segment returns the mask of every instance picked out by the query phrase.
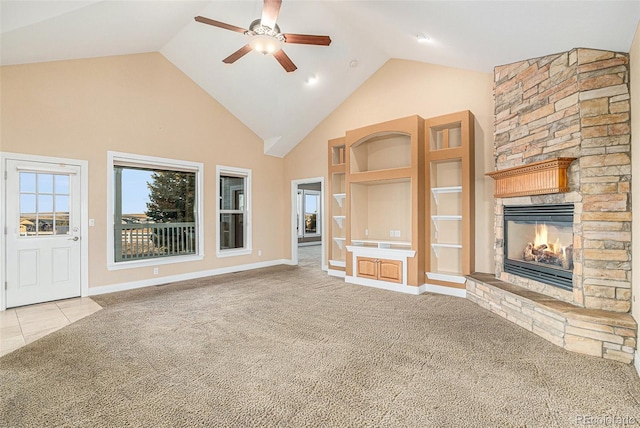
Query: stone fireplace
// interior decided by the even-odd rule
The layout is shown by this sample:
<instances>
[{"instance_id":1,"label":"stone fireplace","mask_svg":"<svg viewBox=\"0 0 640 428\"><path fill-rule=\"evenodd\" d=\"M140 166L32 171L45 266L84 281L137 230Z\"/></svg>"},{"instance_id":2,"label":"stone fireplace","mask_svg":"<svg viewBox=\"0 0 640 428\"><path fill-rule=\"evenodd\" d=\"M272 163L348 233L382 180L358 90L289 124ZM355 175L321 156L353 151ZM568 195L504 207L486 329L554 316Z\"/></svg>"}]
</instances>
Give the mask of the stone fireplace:
<instances>
[{"instance_id":1,"label":"stone fireplace","mask_svg":"<svg viewBox=\"0 0 640 428\"><path fill-rule=\"evenodd\" d=\"M636 325L629 313L631 306L631 212L630 183L631 177L628 54L582 48L495 68L495 147L496 174L510 175L516 169L522 175L511 179L511 192L496 184L495 211L495 273L472 275L467 283L467 294L470 299L566 349L631 363L636 345ZM572 214L547 219L552 224L543 231L539 222L532 217L537 208L564 207ZM559 161L567 168L558 175L561 182L546 187L547 177L558 178L544 165ZM543 242L535 237L536 232L547 235ZM533 236L516 238L513 233Z\"/></svg>"}]
</instances>

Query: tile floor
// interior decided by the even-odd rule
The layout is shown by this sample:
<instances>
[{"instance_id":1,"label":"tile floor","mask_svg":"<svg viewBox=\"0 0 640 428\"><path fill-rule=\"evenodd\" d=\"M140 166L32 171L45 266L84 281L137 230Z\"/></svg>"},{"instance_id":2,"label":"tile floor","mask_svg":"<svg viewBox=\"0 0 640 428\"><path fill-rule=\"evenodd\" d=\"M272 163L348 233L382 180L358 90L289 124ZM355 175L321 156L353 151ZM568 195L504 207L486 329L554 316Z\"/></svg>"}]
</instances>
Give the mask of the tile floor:
<instances>
[{"instance_id":1,"label":"tile floor","mask_svg":"<svg viewBox=\"0 0 640 428\"><path fill-rule=\"evenodd\" d=\"M10 309L0 313L0 356L5 355L15 350L102 309L99 305L89 297L64 300L33 305Z\"/></svg>"}]
</instances>

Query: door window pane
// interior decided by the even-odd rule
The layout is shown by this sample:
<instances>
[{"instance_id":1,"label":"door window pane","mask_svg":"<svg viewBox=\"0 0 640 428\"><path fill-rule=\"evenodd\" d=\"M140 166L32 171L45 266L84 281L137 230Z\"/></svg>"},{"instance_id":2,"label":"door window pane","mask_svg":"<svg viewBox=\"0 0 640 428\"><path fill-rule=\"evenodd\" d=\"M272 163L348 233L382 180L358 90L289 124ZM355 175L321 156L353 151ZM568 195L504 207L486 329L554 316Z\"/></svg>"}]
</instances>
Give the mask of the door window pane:
<instances>
[{"instance_id":1,"label":"door window pane","mask_svg":"<svg viewBox=\"0 0 640 428\"><path fill-rule=\"evenodd\" d=\"M69 185L70 179L68 175L41 173L19 172L19 188L20 236L48 236L60 234L69 234Z\"/></svg>"},{"instance_id":2,"label":"door window pane","mask_svg":"<svg viewBox=\"0 0 640 428\"><path fill-rule=\"evenodd\" d=\"M68 195L69 193L69 176L62 175L58 175L56 176L55 177L55 193L58 194L64 194Z\"/></svg>"},{"instance_id":3,"label":"door window pane","mask_svg":"<svg viewBox=\"0 0 640 428\"><path fill-rule=\"evenodd\" d=\"M44 215L52 216L53 212L53 195L48 195L38 194L38 202L37 209L41 217Z\"/></svg>"},{"instance_id":4,"label":"door window pane","mask_svg":"<svg viewBox=\"0 0 640 428\"><path fill-rule=\"evenodd\" d=\"M38 193L46 193L50 194L53 193L53 174L45 174L37 173L37 183L38 185L37 189Z\"/></svg>"},{"instance_id":5,"label":"door window pane","mask_svg":"<svg viewBox=\"0 0 640 428\"><path fill-rule=\"evenodd\" d=\"M55 210L57 215L61 214L59 213L64 213L68 214L69 212L69 197L66 195L56 195L55 200Z\"/></svg>"},{"instance_id":6,"label":"door window pane","mask_svg":"<svg viewBox=\"0 0 640 428\"><path fill-rule=\"evenodd\" d=\"M20 193L36 193L36 173L20 173Z\"/></svg>"}]
</instances>

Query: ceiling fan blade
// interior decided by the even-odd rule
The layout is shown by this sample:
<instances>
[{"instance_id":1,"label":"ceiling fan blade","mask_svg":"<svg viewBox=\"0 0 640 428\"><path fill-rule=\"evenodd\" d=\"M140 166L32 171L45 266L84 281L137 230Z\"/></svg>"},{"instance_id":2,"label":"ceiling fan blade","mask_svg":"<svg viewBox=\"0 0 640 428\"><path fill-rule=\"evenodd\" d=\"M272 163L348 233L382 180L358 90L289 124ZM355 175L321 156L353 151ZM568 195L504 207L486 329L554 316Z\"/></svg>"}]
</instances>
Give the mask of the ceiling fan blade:
<instances>
[{"instance_id":1,"label":"ceiling fan blade","mask_svg":"<svg viewBox=\"0 0 640 428\"><path fill-rule=\"evenodd\" d=\"M233 63L251 51L251 47L247 44L235 52L233 53L223 60L223 62L227 64L231 64Z\"/></svg>"},{"instance_id":2,"label":"ceiling fan blade","mask_svg":"<svg viewBox=\"0 0 640 428\"><path fill-rule=\"evenodd\" d=\"M287 72L292 72L296 70L297 68L293 62L291 60L285 53L283 50L276 51L273 55L276 59L282 66Z\"/></svg>"},{"instance_id":3,"label":"ceiling fan blade","mask_svg":"<svg viewBox=\"0 0 640 428\"><path fill-rule=\"evenodd\" d=\"M331 40L329 36L308 35L298 34L284 34L285 39L286 43L297 44L317 45L328 46L331 44Z\"/></svg>"},{"instance_id":4,"label":"ceiling fan blade","mask_svg":"<svg viewBox=\"0 0 640 428\"><path fill-rule=\"evenodd\" d=\"M196 16L194 19L198 22L206 24L225 29L245 34L244 33L248 30L239 27L228 24L218 21L213 20L205 17L200 16Z\"/></svg>"},{"instance_id":5,"label":"ceiling fan blade","mask_svg":"<svg viewBox=\"0 0 640 428\"><path fill-rule=\"evenodd\" d=\"M264 2L261 20L261 25L266 26L272 29L275 29L275 26L281 5L282 0L264 0Z\"/></svg>"}]
</instances>

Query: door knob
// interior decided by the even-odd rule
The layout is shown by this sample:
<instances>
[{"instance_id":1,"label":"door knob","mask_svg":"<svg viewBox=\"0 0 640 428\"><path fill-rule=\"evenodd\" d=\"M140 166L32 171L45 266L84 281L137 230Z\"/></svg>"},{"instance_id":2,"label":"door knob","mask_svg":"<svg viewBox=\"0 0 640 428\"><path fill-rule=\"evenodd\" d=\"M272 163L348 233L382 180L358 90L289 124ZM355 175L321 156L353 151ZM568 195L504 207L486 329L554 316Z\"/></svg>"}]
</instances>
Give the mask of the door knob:
<instances>
[{"instance_id":1,"label":"door knob","mask_svg":"<svg viewBox=\"0 0 640 428\"><path fill-rule=\"evenodd\" d=\"M74 237L68 239L68 240L77 241L79 240L79 237L78 236L74 236Z\"/></svg>"}]
</instances>

